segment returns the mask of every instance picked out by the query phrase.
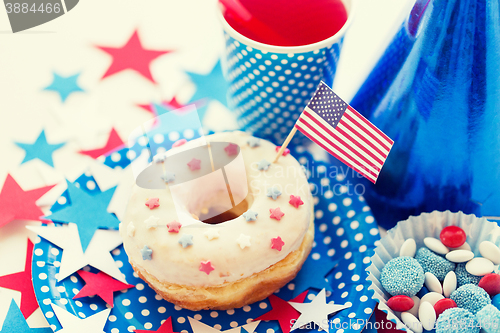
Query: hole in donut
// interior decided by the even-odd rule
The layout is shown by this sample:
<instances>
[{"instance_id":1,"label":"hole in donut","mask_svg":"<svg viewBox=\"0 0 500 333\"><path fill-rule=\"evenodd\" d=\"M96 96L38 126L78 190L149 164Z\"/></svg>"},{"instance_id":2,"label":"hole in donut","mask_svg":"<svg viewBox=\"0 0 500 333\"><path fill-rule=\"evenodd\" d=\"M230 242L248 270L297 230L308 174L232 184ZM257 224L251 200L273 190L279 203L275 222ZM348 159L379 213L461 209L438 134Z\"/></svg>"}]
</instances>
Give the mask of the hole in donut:
<instances>
[{"instance_id":1,"label":"hole in donut","mask_svg":"<svg viewBox=\"0 0 500 333\"><path fill-rule=\"evenodd\" d=\"M249 200L253 199L250 193L247 198L231 209L226 211L222 211L216 205L203 208L200 213L199 218L203 223L212 224L218 224L232 220L240 216L248 210L249 206Z\"/></svg>"}]
</instances>

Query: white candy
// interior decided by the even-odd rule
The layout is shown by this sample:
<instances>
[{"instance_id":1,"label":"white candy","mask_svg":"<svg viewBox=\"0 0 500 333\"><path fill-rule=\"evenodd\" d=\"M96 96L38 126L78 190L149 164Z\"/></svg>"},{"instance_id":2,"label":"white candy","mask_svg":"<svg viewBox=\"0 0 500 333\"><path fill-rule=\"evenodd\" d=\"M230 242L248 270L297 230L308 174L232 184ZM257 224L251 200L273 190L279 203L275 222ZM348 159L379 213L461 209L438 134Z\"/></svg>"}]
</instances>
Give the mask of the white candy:
<instances>
[{"instance_id":1,"label":"white candy","mask_svg":"<svg viewBox=\"0 0 500 333\"><path fill-rule=\"evenodd\" d=\"M443 290L440 282L435 275L429 272L425 272L425 285L429 291L434 292L441 294L443 293Z\"/></svg>"},{"instance_id":2,"label":"white candy","mask_svg":"<svg viewBox=\"0 0 500 333\"><path fill-rule=\"evenodd\" d=\"M451 252L451 250L466 250L471 251L471 249L470 245L466 242L464 244L457 248L449 248Z\"/></svg>"},{"instance_id":3,"label":"white candy","mask_svg":"<svg viewBox=\"0 0 500 333\"><path fill-rule=\"evenodd\" d=\"M419 311L419 319L421 323L422 326L427 330L432 330L434 327L436 320L436 313L434 309L433 305L428 302L424 302L420 304Z\"/></svg>"},{"instance_id":4,"label":"white candy","mask_svg":"<svg viewBox=\"0 0 500 333\"><path fill-rule=\"evenodd\" d=\"M406 240L401 247L399 256L403 256L414 257L416 252L416 243L414 239L412 238L410 238Z\"/></svg>"},{"instance_id":5,"label":"white candy","mask_svg":"<svg viewBox=\"0 0 500 333\"><path fill-rule=\"evenodd\" d=\"M500 263L500 249L493 243L489 241L484 241L480 243L479 247L479 251L483 257L488 259L494 263L495 265L499 265Z\"/></svg>"},{"instance_id":6,"label":"white candy","mask_svg":"<svg viewBox=\"0 0 500 333\"><path fill-rule=\"evenodd\" d=\"M418 319L412 314L408 312L403 312L401 315L401 319L406 326L414 332L417 333L422 333L423 331L422 325Z\"/></svg>"},{"instance_id":7,"label":"white candy","mask_svg":"<svg viewBox=\"0 0 500 333\"><path fill-rule=\"evenodd\" d=\"M443 293L446 298L448 299L452 292L456 290L457 284L457 280L456 275L454 271L449 271L445 277L443 284Z\"/></svg>"},{"instance_id":8,"label":"white candy","mask_svg":"<svg viewBox=\"0 0 500 333\"><path fill-rule=\"evenodd\" d=\"M418 296L414 296L410 298L412 298L414 302L414 306L408 311L416 317L418 316L418 312L420 303L420 298Z\"/></svg>"},{"instance_id":9,"label":"white candy","mask_svg":"<svg viewBox=\"0 0 500 333\"><path fill-rule=\"evenodd\" d=\"M488 259L479 257L473 259L466 264L466 269L470 274L478 276L483 276L492 272L494 268L494 264Z\"/></svg>"},{"instance_id":10,"label":"white candy","mask_svg":"<svg viewBox=\"0 0 500 333\"><path fill-rule=\"evenodd\" d=\"M466 262L474 258L474 253L470 251L466 250L454 250L446 254L446 259L452 262L457 263L461 263Z\"/></svg>"},{"instance_id":11,"label":"white candy","mask_svg":"<svg viewBox=\"0 0 500 333\"><path fill-rule=\"evenodd\" d=\"M444 299L444 297L442 294L435 292L430 292L426 294L421 298L420 303L427 302L431 303L434 306L438 300Z\"/></svg>"},{"instance_id":12,"label":"white candy","mask_svg":"<svg viewBox=\"0 0 500 333\"><path fill-rule=\"evenodd\" d=\"M440 240L432 237L428 237L424 238L424 244L431 250L436 253L443 255L448 254L449 250Z\"/></svg>"}]
</instances>

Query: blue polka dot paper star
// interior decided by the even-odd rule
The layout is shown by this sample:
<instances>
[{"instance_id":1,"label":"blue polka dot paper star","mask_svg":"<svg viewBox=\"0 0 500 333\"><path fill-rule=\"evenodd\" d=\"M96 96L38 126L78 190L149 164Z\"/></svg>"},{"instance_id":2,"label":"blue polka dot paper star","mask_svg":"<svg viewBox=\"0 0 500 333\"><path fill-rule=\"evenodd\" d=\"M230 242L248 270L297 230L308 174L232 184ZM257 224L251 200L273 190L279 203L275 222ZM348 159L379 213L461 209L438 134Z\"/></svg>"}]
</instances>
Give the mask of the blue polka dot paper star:
<instances>
[{"instance_id":1,"label":"blue polka dot paper star","mask_svg":"<svg viewBox=\"0 0 500 333\"><path fill-rule=\"evenodd\" d=\"M191 97L190 102L193 102L202 99L213 99L218 101L227 107L227 100L226 91L228 91L228 86L224 78L220 60L219 60L210 73L204 75L190 72L186 72L189 76L192 82L196 85L196 89L195 94Z\"/></svg>"},{"instance_id":2,"label":"blue polka dot paper star","mask_svg":"<svg viewBox=\"0 0 500 333\"><path fill-rule=\"evenodd\" d=\"M58 75L57 73L53 73L53 80L51 84L44 89L44 90L57 92L60 96L63 103L70 95L75 92L84 92L84 90L78 85L77 81L80 73L66 77Z\"/></svg>"},{"instance_id":3,"label":"blue polka dot paper star","mask_svg":"<svg viewBox=\"0 0 500 333\"><path fill-rule=\"evenodd\" d=\"M12 300L10 305L9 310L5 319L2 327L0 330L1 333L53 333L52 329L48 327L42 328L30 328L27 323L20 310L14 300Z\"/></svg>"},{"instance_id":4,"label":"blue polka dot paper star","mask_svg":"<svg viewBox=\"0 0 500 333\"><path fill-rule=\"evenodd\" d=\"M183 235L182 235L178 242L178 243L182 245L183 248L185 248L189 246L193 245L193 240L192 242L193 236L191 235L185 234Z\"/></svg>"},{"instance_id":5,"label":"blue polka dot paper star","mask_svg":"<svg viewBox=\"0 0 500 333\"><path fill-rule=\"evenodd\" d=\"M15 142L16 145L25 150L25 156L21 164L37 158L52 167L54 167L53 162L52 155L54 151L60 148L66 144L64 143L50 144L47 142L44 130L42 131L36 140L33 144Z\"/></svg>"},{"instance_id":6,"label":"blue polka dot paper star","mask_svg":"<svg viewBox=\"0 0 500 333\"><path fill-rule=\"evenodd\" d=\"M145 245L140 251L142 256L143 260L152 260L152 255L153 251L149 247Z\"/></svg>"},{"instance_id":7,"label":"blue polka dot paper star","mask_svg":"<svg viewBox=\"0 0 500 333\"><path fill-rule=\"evenodd\" d=\"M71 205L55 212L45 218L56 222L65 223L73 222L77 225L83 251L86 250L96 230L100 228L118 228L119 224L119 220L112 214L107 212L107 208L115 190L115 186L107 191L91 195L79 188L74 184L67 181L68 189Z\"/></svg>"},{"instance_id":8,"label":"blue polka dot paper star","mask_svg":"<svg viewBox=\"0 0 500 333\"><path fill-rule=\"evenodd\" d=\"M267 189L267 197L271 197L273 200L277 200L277 198L283 193L275 186L274 186Z\"/></svg>"},{"instance_id":9,"label":"blue polka dot paper star","mask_svg":"<svg viewBox=\"0 0 500 333\"><path fill-rule=\"evenodd\" d=\"M334 269L338 262L336 261L332 261L329 257L323 256L317 260L314 260L311 255L310 255L303 264L302 268L297 275L293 281L295 285L293 295L296 296L304 291L312 288L320 290L324 289L332 291L331 285L326 281L325 277L328 273ZM314 272L314 274L310 274L310 272Z\"/></svg>"}]
</instances>

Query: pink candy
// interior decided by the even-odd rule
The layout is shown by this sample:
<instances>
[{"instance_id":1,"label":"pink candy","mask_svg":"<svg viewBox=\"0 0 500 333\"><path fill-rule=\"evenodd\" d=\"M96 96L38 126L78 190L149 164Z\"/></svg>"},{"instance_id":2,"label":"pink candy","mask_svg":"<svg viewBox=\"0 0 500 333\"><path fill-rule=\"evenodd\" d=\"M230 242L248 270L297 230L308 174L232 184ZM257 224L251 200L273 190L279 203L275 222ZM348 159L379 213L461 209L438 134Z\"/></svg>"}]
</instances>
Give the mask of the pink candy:
<instances>
[{"instance_id":1,"label":"pink candy","mask_svg":"<svg viewBox=\"0 0 500 333\"><path fill-rule=\"evenodd\" d=\"M392 310L400 312L404 312L410 310L414 305L414 300L408 296L402 295L398 295L391 297L387 302L387 304Z\"/></svg>"},{"instance_id":2,"label":"pink candy","mask_svg":"<svg viewBox=\"0 0 500 333\"><path fill-rule=\"evenodd\" d=\"M447 298L445 298L438 301L434 304L434 309L436 313L436 317L438 317L441 313L450 308L458 307L454 300Z\"/></svg>"},{"instance_id":3,"label":"pink candy","mask_svg":"<svg viewBox=\"0 0 500 333\"><path fill-rule=\"evenodd\" d=\"M486 275L482 278L481 279L478 285L478 286L482 288L492 297L500 293L500 274L491 273Z\"/></svg>"},{"instance_id":4,"label":"pink candy","mask_svg":"<svg viewBox=\"0 0 500 333\"><path fill-rule=\"evenodd\" d=\"M443 244L448 247L453 248L457 248L464 244L466 240L466 235L465 231L461 228L456 226L448 226L444 228L443 229L440 234L440 239Z\"/></svg>"}]
</instances>

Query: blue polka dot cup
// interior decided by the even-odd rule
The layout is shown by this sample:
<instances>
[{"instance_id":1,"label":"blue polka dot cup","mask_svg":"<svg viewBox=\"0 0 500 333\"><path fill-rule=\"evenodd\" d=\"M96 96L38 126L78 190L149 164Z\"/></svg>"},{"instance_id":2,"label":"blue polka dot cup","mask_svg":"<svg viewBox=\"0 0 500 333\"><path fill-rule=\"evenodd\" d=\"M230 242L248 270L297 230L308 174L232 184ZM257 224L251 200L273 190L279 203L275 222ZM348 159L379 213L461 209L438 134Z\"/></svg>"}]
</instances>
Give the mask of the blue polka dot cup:
<instances>
[{"instance_id":1,"label":"blue polka dot cup","mask_svg":"<svg viewBox=\"0 0 500 333\"><path fill-rule=\"evenodd\" d=\"M257 136L271 141L277 145L281 145L293 127L303 109L314 93L321 79L331 86L337 66L344 36L353 18L353 0L343 0L348 15L346 22L340 30L332 36L319 42L307 45L295 46L280 46L264 44L246 37L232 28L220 12L219 16L224 29L225 41L225 55L222 62L225 77L229 84L228 99L229 108L236 114L240 128ZM296 144L303 143L307 138L298 132L292 142Z\"/></svg>"}]
</instances>

